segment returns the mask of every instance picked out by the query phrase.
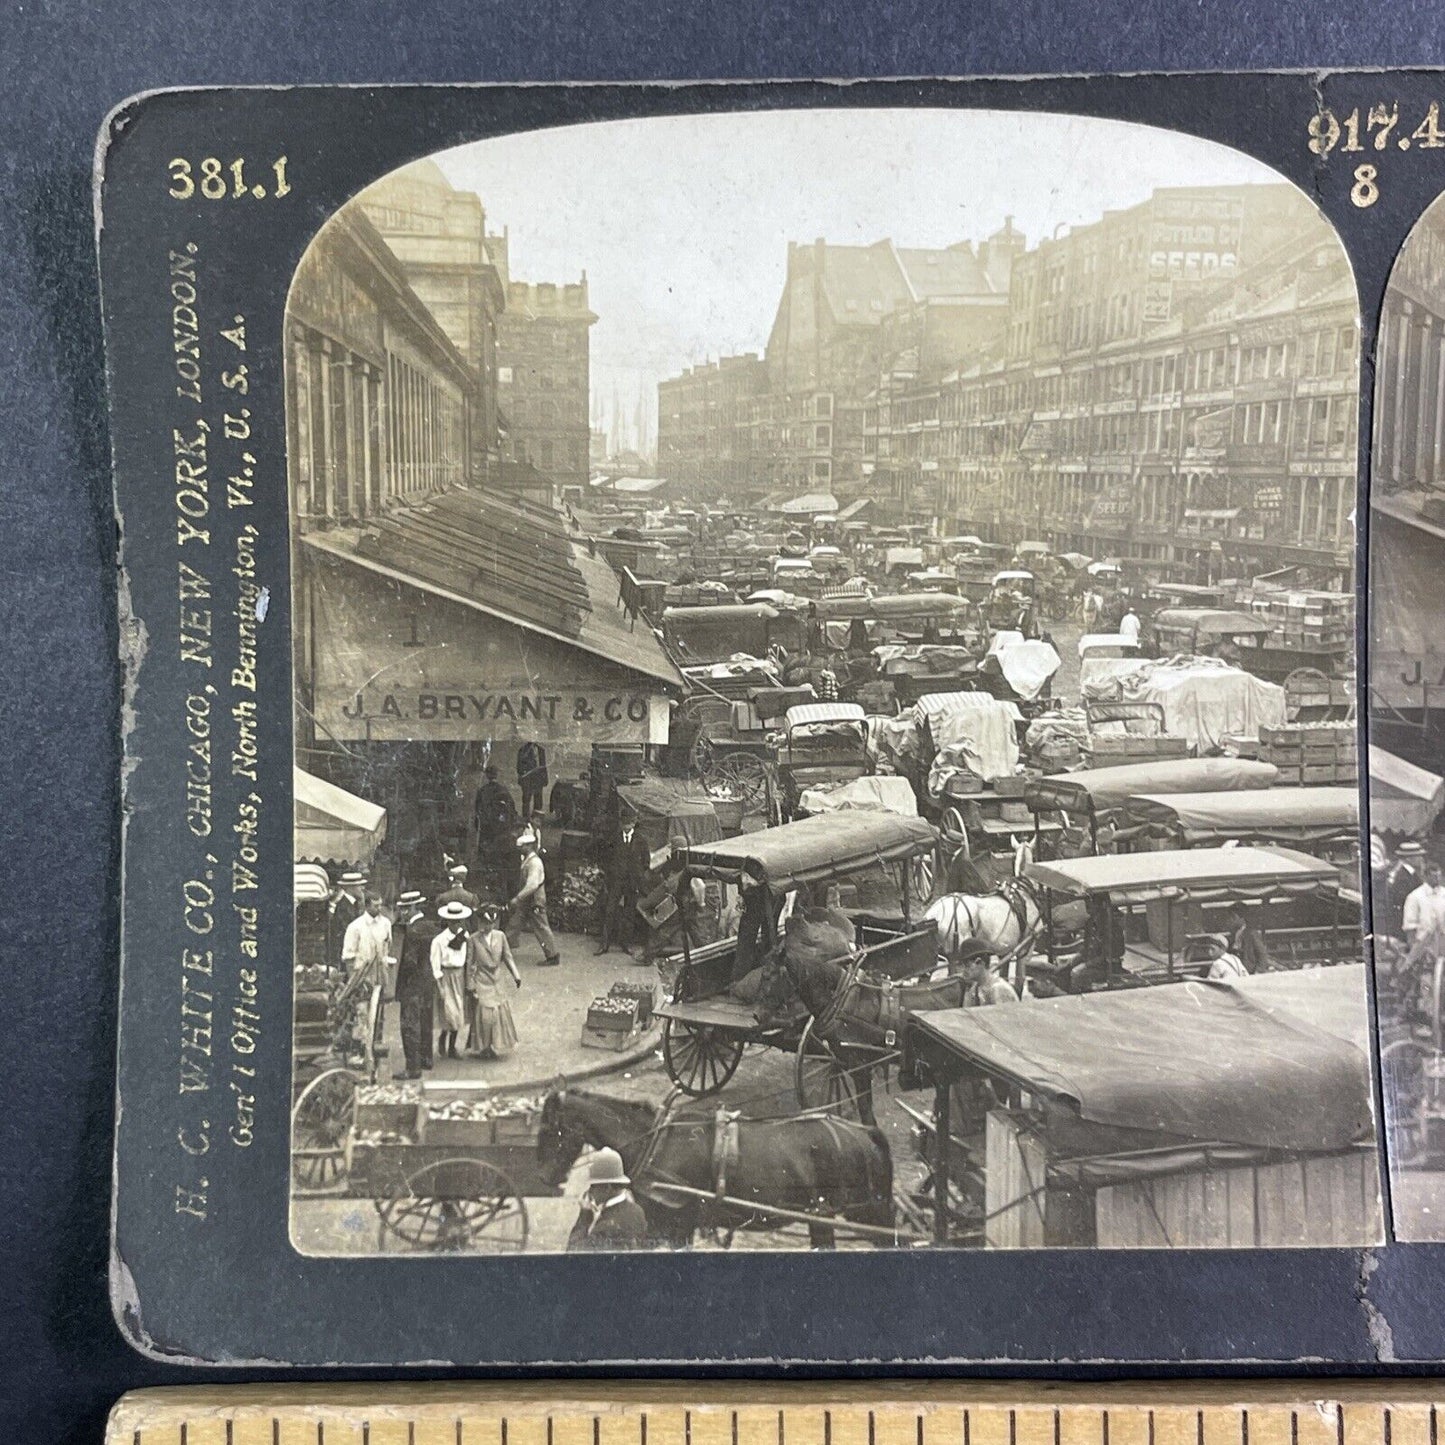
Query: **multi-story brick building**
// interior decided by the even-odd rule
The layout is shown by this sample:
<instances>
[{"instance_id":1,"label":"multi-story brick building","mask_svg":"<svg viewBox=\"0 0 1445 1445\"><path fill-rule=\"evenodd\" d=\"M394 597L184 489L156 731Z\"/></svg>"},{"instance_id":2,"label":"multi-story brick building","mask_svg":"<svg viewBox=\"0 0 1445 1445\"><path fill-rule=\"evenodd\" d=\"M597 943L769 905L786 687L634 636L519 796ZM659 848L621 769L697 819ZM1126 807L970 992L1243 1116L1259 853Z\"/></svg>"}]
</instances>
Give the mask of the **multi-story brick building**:
<instances>
[{"instance_id":1,"label":"multi-story brick building","mask_svg":"<svg viewBox=\"0 0 1445 1445\"><path fill-rule=\"evenodd\" d=\"M1015 541L1032 535L1094 555L1102 550L1175 565L1182 570L1260 571L1273 564L1308 563L1325 576L1348 568L1354 488L1358 369L1355 297L1347 264L1331 230L1293 187L1271 186L1158 192L1150 200L1015 258L1006 335L938 382L925 377L908 351L896 359L869 405L865 462L882 500L903 520L939 519L945 530L988 531Z\"/></svg>"},{"instance_id":2,"label":"multi-story brick building","mask_svg":"<svg viewBox=\"0 0 1445 1445\"><path fill-rule=\"evenodd\" d=\"M745 495L752 481L751 401L767 388L766 364L756 353L724 357L692 368L658 385L658 473L677 488Z\"/></svg>"},{"instance_id":3,"label":"multi-story brick building","mask_svg":"<svg viewBox=\"0 0 1445 1445\"><path fill-rule=\"evenodd\" d=\"M466 479L479 483L493 482L499 475L496 338L498 317L505 305L504 279L489 253L483 205L478 195L453 188L433 161L425 160L396 171L363 192L358 202L401 266L410 287L440 325L475 373L475 386L468 401L471 448Z\"/></svg>"},{"instance_id":4,"label":"multi-story brick building","mask_svg":"<svg viewBox=\"0 0 1445 1445\"><path fill-rule=\"evenodd\" d=\"M507 303L498 328L498 391L506 457L527 464L553 479L557 486L586 487L589 472L590 328L598 318L589 308L586 272L575 284L528 283L507 279Z\"/></svg>"}]
</instances>

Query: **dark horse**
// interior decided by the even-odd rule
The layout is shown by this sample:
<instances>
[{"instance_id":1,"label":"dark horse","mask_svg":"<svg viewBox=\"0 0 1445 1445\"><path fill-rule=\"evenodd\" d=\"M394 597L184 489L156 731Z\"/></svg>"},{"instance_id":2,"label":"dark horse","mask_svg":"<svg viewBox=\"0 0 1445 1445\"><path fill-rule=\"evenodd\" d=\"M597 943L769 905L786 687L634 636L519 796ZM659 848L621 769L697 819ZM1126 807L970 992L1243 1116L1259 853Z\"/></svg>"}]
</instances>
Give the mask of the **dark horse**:
<instances>
[{"instance_id":1,"label":"dark horse","mask_svg":"<svg viewBox=\"0 0 1445 1445\"><path fill-rule=\"evenodd\" d=\"M848 1072L855 1091L860 1117L869 1125L875 1122L872 1085L874 1067L900 1050L905 1012L919 1013L961 1007L968 984L963 975L888 985L871 975L853 972L847 964L827 959L784 962L799 997L813 1016L819 1039L831 1049L839 1065Z\"/></svg>"},{"instance_id":2,"label":"dark horse","mask_svg":"<svg viewBox=\"0 0 1445 1445\"><path fill-rule=\"evenodd\" d=\"M548 1095L542 1110L537 1149L543 1178L559 1187L585 1146L610 1147L620 1153L655 1244L687 1248L699 1227L764 1230L780 1227L766 1206L886 1228L893 1227L892 1170L888 1144L879 1129L821 1116L736 1121L734 1137L715 1109L693 1107L680 1111L562 1086ZM761 1205L759 1212L658 1188L666 1182ZM835 1229L822 1222L808 1225L812 1248L834 1248Z\"/></svg>"}]
</instances>

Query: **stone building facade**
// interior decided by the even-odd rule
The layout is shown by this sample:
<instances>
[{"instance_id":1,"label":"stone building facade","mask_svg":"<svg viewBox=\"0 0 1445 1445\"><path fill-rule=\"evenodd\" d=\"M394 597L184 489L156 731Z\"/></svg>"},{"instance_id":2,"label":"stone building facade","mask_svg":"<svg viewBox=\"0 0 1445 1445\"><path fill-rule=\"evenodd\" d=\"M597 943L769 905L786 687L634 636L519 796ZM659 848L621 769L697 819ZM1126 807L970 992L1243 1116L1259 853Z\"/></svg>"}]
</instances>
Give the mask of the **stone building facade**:
<instances>
[{"instance_id":1,"label":"stone building facade","mask_svg":"<svg viewBox=\"0 0 1445 1445\"><path fill-rule=\"evenodd\" d=\"M563 285L508 280L506 306L498 324L498 390L506 456L548 475L558 487L586 487L589 473L590 328L598 319L589 306L585 271L578 282Z\"/></svg>"}]
</instances>

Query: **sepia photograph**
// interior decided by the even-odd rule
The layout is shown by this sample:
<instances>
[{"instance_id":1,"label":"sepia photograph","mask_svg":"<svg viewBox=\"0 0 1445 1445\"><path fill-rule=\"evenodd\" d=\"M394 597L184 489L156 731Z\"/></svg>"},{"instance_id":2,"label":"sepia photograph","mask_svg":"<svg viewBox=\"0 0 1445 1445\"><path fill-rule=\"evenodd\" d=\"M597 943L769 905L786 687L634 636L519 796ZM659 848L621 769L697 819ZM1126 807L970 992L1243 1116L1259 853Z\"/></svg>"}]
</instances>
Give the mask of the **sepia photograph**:
<instances>
[{"instance_id":1,"label":"sepia photograph","mask_svg":"<svg viewBox=\"0 0 1445 1445\"><path fill-rule=\"evenodd\" d=\"M742 112L592 123L487 139L414 161L357 193L318 230L291 280L284 336L294 735L294 980L290 1241L306 1256L669 1250L1205 1248L1372 1245L1383 1237L1365 963L1356 702L1356 514L1360 352L1357 288L1339 237L1305 192L1239 151L1152 126L1036 112L889 108ZM1423 1218L1439 1180L1445 900L1435 833L1443 793L1431 699L1445 679L1430 625L1445 509L1432 492L1445 439L1445 212L1436 208L1397 267L1382 346L1373 505L1371 864L1391 1140L1404 1139Z\"/></svg>"},{"instance_id":2,"label":"sepia photograph","mask_svg":"<svg viewBox=\"0 0 1445 1445\"><path fill-rule=\"evenodd\" d=\"M1441 883L1445 849L1440 819L1445 793L1445 647L1440 635L1445 554L1445 205L1436 200L1410 233L1391 272L1383 308L1376 374L1375 432L1370 481L1370 549L1369 796L1373 945L1380 1037L1382 1088L1396 1232L1402 1240L1445 1240L1445 883Z\"/></svg>"}]
</instances>

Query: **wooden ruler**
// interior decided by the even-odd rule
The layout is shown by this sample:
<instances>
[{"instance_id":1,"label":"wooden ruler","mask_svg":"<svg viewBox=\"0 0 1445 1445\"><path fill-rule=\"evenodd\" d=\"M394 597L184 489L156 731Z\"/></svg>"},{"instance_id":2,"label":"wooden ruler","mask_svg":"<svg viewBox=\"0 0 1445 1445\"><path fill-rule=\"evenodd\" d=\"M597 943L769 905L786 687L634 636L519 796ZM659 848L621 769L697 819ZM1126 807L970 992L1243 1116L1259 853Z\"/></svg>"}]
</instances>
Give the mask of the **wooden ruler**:
<instances>
[{"instance_id":1,"label":"wooden ruler","mask_svg":"<svg viewBox=\"0 0 1445 1445\"><path fill-rule=\"evenodd\" d=\"M125 1396L111 1413L107 1445L1441 1445L1436 1400L1445 1406L1445 1381L1321 1382L1175 1382L1146 1385L1055 1385L1024 1383L863 1382L762 1385L747 1383L615 1383L288 1385L147 1390Z\"/></svg>"}]
</instances>

